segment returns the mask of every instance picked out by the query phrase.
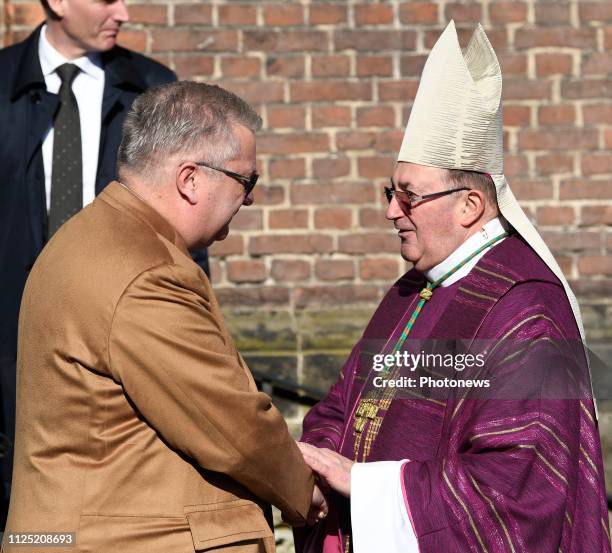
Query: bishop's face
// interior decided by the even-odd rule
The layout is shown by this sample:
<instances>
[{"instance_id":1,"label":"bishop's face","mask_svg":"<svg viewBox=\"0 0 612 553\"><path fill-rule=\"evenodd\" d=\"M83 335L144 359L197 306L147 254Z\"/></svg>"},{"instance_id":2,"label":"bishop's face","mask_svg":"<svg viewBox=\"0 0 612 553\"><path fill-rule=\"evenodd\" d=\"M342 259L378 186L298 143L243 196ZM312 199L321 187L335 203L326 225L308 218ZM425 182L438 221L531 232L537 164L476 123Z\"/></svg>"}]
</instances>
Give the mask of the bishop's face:
<instances>
[{"instance_id":1,"label":"bishop's face","mask_svg":"<svg viewBox=\"0 0 612 553\"><path fill-rule=\"evenodd\" d=\"M415 268L421 272L431 269L451 254L465 239L465 230L459 222L460 198L466 192L455 192L455 193L414 202L410 207L397 195L393 196L386 213L387 219L392 220L401 240L400 252L403 258L414 264ZM392 178L393 188L399 191L406 191L420 196L448 190L452 186L446 183L444 170L437 168L406 162L398 162Z\"/></svg>"}]
</instances>

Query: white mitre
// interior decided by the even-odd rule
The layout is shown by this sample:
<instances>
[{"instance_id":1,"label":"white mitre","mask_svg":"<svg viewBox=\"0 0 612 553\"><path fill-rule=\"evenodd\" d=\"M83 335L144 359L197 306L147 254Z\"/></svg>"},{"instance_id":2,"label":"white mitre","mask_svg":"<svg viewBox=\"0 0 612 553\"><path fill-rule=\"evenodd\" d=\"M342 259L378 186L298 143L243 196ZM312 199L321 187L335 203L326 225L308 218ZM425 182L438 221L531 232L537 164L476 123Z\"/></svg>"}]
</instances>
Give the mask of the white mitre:
<instances>
[{"instance_id":1,"label":"white mitre","mask_svg":"<svg viewBox=\"0 0 612 553\"><path fill-rule=\"evenodd\" d=\"M548 266L562 283L572 308L581 336L584 341L584 329L577 300L553 255L516 200L503 173L502 74L496 55L481 25L478 25L464 53L461 49L452 19L431 50L424 68L397 160L441 168L483 172L490 174L495 184L500 212Z\"/></svg>"}]
</instances>

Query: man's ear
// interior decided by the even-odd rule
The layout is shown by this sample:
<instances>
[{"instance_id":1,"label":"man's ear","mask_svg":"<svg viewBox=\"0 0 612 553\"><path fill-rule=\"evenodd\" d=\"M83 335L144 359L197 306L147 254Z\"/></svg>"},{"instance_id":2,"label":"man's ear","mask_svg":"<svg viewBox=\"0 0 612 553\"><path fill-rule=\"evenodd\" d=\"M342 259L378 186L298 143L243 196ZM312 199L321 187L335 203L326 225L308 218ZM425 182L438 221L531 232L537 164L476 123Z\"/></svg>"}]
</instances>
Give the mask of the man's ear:
<instances>
[{"instance_id":1,"label":"man's ear","mask_svg":"<svg viewBox=\"0 0 612 553\"><path fill-rule=\"evenodd\" d=\"M198 166L192 162L185 162L178 167L176 171L175 181L176 187L181 197L193 205L197 204L199 199L198 188L202 186L201 173Z\"/></svg>"},{"instance_id":2,"label":"man's ear","mask_svg":"<svg viewBox=\"0 0 612 553\"><path fill-rule=\"evenodd\" d=\"M61 19L64 15L65 2L62 0L47 0L47 3L50 9L53 13L55 15L55 19Z\"/></svg>"},{"instance_id":3,"label":"man's ear","mask_svg":"<svg viewBox=\"0 0 612 553\"><path fill-rule=\"evenodd\" d=\"M464 200L460 205L460 223L465 228L471 227L475 223L479 221L485 212L486 202L484 193L477 189L470 189L465 196Z\"/></svg>"}]
</instances>

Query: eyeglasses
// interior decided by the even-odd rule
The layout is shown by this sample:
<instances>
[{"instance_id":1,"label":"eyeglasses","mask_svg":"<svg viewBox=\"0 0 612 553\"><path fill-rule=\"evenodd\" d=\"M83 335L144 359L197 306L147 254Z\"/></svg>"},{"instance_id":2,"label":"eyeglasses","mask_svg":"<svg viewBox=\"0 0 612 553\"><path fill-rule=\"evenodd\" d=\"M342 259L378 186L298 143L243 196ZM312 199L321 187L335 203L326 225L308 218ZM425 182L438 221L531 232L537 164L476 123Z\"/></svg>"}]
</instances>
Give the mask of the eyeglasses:
<instances>
[{"instance_id":1,"label":"eyeglasses","mask_svg":"<svg viewBox=\"0 0 612 553\"><path fill-rule=\"evenodd\" d=\"M245 197L251 193L255 186L259 178L259 174L255 171L249 176L242 175L229 170L210 165L202 161L196 163L197 165L205 167L222 173L229 177L230 177L241 183L244 188L245 192Z\"/></svg>"},{"instance_id":2,"label":"eyeglasses","mask_svg":"<svg viewBox=\"0 0 612 553\"><path fill-rule=\"evenodd\" d=\"M409 209L415 206L416 203L429 199L440 197L456 192L466 190L471 190L470 188L464 187L456 188L439 192L422 195L416 194L410 191L397 190L392 187L384 187L385 196L390 204L394 195L402 208Z\"/></svg>"}]
</instances>

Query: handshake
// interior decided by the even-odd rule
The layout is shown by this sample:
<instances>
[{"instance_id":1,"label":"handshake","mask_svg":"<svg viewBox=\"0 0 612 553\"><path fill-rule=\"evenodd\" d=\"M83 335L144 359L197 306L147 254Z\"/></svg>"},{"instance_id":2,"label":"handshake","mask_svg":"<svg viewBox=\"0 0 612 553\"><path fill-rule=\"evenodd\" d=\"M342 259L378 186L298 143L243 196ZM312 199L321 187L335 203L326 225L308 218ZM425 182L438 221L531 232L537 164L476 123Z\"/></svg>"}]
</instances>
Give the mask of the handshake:
<instances>
[{"instance_id":1,"label":"handshake","mask_svg":"<svg viewBox=\"0 0 612 553\"><path fill-rule=\"evenodd\" d=\"M325 518L328 512L328 505L326 497L332 490L346 497L350 497L351 469L354 462L330 449L316 447L307 443L297 442L299 448L307 465L314 471L316 478L311 505L307 519L307 524L312 525Z\"/></svg>"}]
</instances>

